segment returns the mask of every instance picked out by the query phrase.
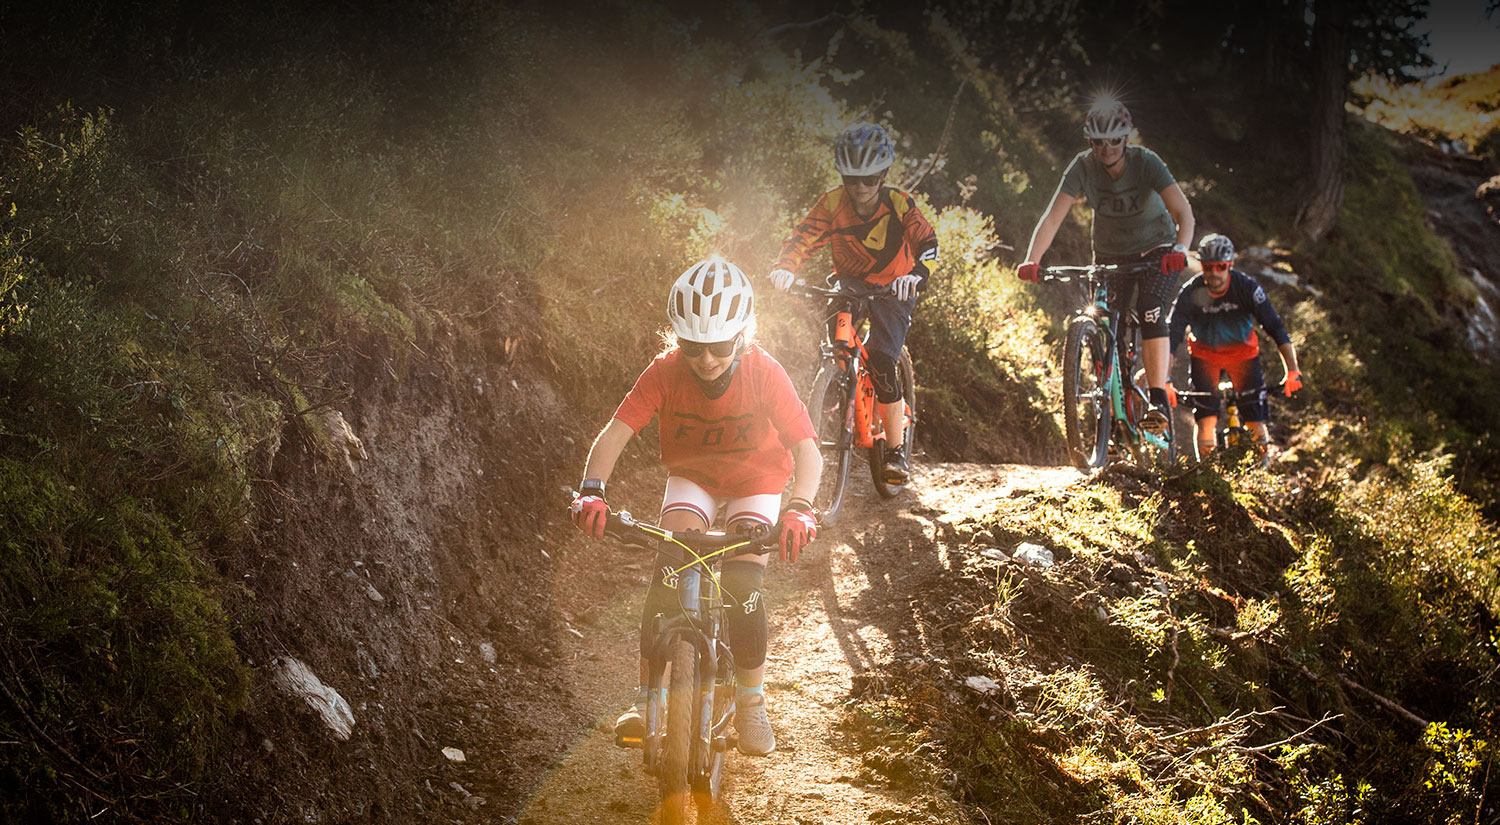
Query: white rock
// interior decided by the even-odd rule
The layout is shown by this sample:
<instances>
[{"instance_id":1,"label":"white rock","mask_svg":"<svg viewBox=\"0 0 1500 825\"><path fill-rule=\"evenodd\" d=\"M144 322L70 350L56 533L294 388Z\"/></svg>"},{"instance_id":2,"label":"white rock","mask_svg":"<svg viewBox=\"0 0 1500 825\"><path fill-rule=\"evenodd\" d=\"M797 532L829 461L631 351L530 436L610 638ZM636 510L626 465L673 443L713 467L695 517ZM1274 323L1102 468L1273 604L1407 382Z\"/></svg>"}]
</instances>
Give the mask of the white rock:
<instances>
[{"instance_id":1,"label":"white rock","mask_svg":"<svg viewBox=\"0 0 1500 825\"><path fill-rule=\"evenodd\" d=\"M990 677L979 675L969 677L965 680L965 684L970 688L984 694L999 692L1003 688L1000 684Z\"/></svg>"},{"instance_id":2,"label":"white rock","mask_svg":"<svg viewBox=\"0 0 1500 825\"><path fill-rule=\"evenodd\" d=\"M1003 561L1009 557L1004 552L997 548L989 547L981 550L979 554L983 557L994 560Z\"/></svg>"},{"instance_id":3,"label":"white rock","mask_svg":"<svg viewBox=\"0 0 1500 825\"><path fill-rule=\"evenodd\" d=\"M442 750L443 755L451 761L456 762L462 762L466 761L466 757L463 751L457 748L449 747L444 747Z\"/></svg>"},{"instance_id":4,"label":"white rock","mask_svg":"<svg viewBox=\"0 0 1500 825\"><path fill-rule=\"evenodd\" d=\"M1036 544L1027 542L1022 542L1017 546L1013 557L1017 560L1030 565L1041 567L1051 567L1054 563L1054 557L1052 552L1046 548Z\"/></svg>"},{"instance_id":5,"label":"white rock","mask_svg":"<svg viewBox=\"0 0 1500 825\"><path fill-rule=\"evenodd\" d=\"M337 691L321 682L306 665L291 657L274 660L273 665L276 669L273 679L276 685L286 693L301 698L318 713L337 739L341 741L348 741L356 720L349 705Z\"/></svg>"},{"instance_id":6,"label":"white rock","mask_svg":"<svg viewBox=\"0 0 1500 825\"><path fill-rule=\"evenodd\" d=\"M493 664L497 661L497 652L493 644L486 642L482 642L478 645L481 655L485 662Z\"/></svg>"}]
</instances>

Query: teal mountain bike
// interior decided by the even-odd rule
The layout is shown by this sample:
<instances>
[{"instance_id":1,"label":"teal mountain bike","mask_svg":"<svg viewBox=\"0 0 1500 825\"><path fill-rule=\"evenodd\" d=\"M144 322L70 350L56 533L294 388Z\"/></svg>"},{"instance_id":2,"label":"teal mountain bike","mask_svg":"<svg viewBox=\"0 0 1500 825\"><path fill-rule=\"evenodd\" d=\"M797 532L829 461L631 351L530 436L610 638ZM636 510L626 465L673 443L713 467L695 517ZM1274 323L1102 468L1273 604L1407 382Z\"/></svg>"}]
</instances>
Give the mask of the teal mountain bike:
<instances>
[{"instance_id":1,"label":"teal mountain bike","mask_svg":"<svg viewBox=\"0 0 1500 825\"><path fill-rule=\"evenodd\" d=\"M1110 278L1124 280L1123 306L1134 307L1139 276L1156 271L1157 262L1131 265L1050 266L1043 271L1044 281L1078 284L1083 302L1067 323L1063 367L1064 422L1069 455L1075 467L1086 472L1127 456L1146 469L1156 469L1175 462L1174 429L1170 414L1164 432L1157 434L1142 428L1141 423L1150 406L1145 378L1139 321L1133 310L1126 313L1112 307L1108 299Z\"/></svg>"}]
</instances>

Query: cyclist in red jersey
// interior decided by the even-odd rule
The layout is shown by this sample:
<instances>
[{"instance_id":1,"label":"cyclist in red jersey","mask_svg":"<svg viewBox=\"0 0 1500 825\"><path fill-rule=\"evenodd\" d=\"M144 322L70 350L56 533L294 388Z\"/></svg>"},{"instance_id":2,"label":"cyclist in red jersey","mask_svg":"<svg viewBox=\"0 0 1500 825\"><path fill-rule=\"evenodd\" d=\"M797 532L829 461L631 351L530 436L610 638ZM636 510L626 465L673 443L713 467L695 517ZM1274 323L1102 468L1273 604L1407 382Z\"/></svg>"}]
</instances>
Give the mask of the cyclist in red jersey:
<instances>
[{"instance_id":1,"label":"cyclist in red jersey","mask_svg":"<svg viewBox=\"0 0 1500 825\"><path fill-rule=\"evenodd\" d=\"M843 131L834 144L835 165L844 183L821 196L784 245L770 278L777 288L787 290L795 279L795 271L815 250L829 244L838 281L861 281L874 286L889 285L894 298L870 303L870 335L865 344L886 438L884 453L886 480L892 484L905 484L909 473L909 445L904 444L906 414L897 368L918 293L925 289L938 261L939 244L936 234L909 193L883 184L895 157L892 141L882 126L858 122Z\"/></svg>"},{"instance_id":2,"label":"cyclist in red jersey","mask_svg":"<svg viewBox=\"0 0 1500 825\"><path fill-rule=\"evenodd\" d=\"M661 458L669 471L660 519L663 529L706 531L721 512L728 527L745 521L776 525L781 560L795 562L802 548L817 535L811 502L818 485L822 461L808 414L781 364L750 340L754 292L741 269L716 257L693 265L678 278L669 295L668 313L677 344L652 360L592 445L571 514L580 530L602 538L608 509L603 489L625 445L654 418L659 421ZM739 693L735 721L741 752L764 756L775 748L762 690L768 627L761 593L767 556L746 554L723 563L720 576L728 609L727 636L735 661ZM677 595L662 582L663 565L657 565L642 615L640 683L634 704L616 722L617 736L638 739L644 737L648 674L647 649L651 619L677 607ZM781 493L791 479L790 498L783 507Z\"/></svg>"}]
</instances>

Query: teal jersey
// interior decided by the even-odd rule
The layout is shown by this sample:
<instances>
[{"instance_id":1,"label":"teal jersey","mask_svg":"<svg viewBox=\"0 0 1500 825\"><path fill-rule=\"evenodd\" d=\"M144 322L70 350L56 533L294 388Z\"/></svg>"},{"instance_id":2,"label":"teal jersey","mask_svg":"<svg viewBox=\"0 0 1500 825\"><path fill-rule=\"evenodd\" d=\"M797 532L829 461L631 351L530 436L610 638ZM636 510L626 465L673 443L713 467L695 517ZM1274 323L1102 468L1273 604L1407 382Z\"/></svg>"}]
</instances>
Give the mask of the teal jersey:
<instances>
[{"instance_id":1,"label":"teal jersey","mask_svg":"<svg viewBox=\"0 0 1500 825\"><path fill-rule=\"evenodd\" d=\"M1124 158L1124 172L1118 180L1113 180L1090 150L1081 151L1071 162L1064 174L1057 191L1087 202L1094 211L1092 238L1095 258L1135 255L1176 242L1177 226L1159 193L1174 184L1175 180L1162 159L1155 152L1140 146L1126 146Z\"/></svg>"}]
</instances>

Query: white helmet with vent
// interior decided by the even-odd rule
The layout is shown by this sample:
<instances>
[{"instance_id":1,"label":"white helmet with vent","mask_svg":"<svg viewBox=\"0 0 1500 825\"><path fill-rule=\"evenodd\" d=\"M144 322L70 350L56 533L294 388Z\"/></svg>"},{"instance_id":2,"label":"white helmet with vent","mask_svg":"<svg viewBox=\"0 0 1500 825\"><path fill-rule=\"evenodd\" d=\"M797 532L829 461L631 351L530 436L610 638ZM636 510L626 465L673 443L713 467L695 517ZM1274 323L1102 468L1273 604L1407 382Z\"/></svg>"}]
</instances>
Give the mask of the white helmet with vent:
<instances>
[{"instance_id":1,"label":"white helmet with vent","mask_svg":"<svg viewBox=\"0 0 1500 825\"><path fill-rule=\"evenodd\" d=\"M836 139L834 147L835 166L841 175L858 176L874 175L889 168L894 162L894 147L891 138L882 126L866 122L859 122L846 128Z\"/></svg>"},{"instance_id":2,"label":"white helmet with vent","mask_svg":"<svg viewBox=\"0 0 1500 825\"><path fill-rule=\"evenodd\" d=\"M749 280L739 267L716 256L695 264L682 273L674 284L669 295L668 316L678 339L699 343L712 343L730 340L746 329L753 315L753 290Z\"/></svg>"},{"instance_id":3,"label":"white helmet with vent","mask_svg":"<svg viewBox=\"0 0 1500 825\"><path fill-rule=\"evenodd\" d=\"M1134 129L1132 117L1127 108L1117 100L1105 98L1094 103L1086 114L1083 132L1088 139L1111 139L1128 137Z\"/></svg>"}]
</instances>

